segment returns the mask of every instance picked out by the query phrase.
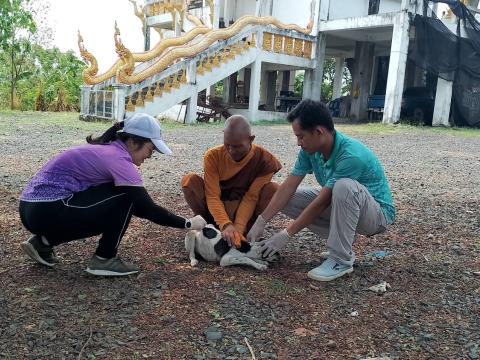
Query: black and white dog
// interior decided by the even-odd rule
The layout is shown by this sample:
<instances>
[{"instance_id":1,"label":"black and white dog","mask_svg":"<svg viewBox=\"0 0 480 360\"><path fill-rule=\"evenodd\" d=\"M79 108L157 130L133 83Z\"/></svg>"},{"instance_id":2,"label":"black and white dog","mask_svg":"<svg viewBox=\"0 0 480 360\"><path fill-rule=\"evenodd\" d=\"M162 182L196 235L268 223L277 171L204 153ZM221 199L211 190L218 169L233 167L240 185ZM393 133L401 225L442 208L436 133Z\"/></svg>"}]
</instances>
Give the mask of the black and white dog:
<instances>
[{"instance_id":1,"label":"black and white dog","mask_svg":"<svg viewBox=\"0 0 480 360\"><path fill-rule=\"evenodd\" d=\"M259 252L257 243L249 244L251 243L242 240L240 248L230 247L227 242L222 237L221 232L212 225L208 224L202 231L191 230L186 234L185 241L185 247L189 255L191 266L196 266L198 262L196 254L206 261L213 262L220 262L221 267L236 265L247 265L255 268L259 270L266 270L271 262L278 260L280 257L276 254L268 258L262 258L262 254Z\"/></svg>"}]
</instances>

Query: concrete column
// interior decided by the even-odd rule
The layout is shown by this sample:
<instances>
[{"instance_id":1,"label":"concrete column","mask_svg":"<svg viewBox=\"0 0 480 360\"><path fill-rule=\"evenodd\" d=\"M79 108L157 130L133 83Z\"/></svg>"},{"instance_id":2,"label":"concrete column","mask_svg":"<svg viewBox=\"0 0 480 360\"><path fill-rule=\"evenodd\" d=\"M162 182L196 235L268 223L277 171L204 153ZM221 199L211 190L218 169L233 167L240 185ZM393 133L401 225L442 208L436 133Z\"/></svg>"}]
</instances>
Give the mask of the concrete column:
<instances>
[{"instance_id":1,"label":"concrete column","mask_svg":"<svg viewBox=\"0 0 480 360\"><path fill-rule=\"evenodd\" d=\"M173 31L174 35L173 37L177 38L181 36L182 28L181 29L180 19L180 15L176 10L175 13L175 22L173 25Z\"/></svg>"},{"instance_id":2,"label":"concrete column","mask_svg":"<svg viewBox=\"0 0 480 360\"><path fill-rule=\"evenodd\" d=\"M306 99L311 98L312 84L313 74L313 70L305 70L304 74L303 91L302 95L302 99Z\"/></svg>"},{"instance_id":3,"label":"concrete column","mask_svg":"<svg viewBox=\"0 0 480 360\"><path fill-rule=\"evenodd\" d=\"M223 79L223 90L222 99L224 103L228 103L229 102L230 86L230 81L228 76L227 78Z\"/></svg>"},{"instance_id":4,"label":"concrete column","mask_svg":"<svg viewBox=\"0 0 480 360\"><path fill-rule=\"evenodd\" d=\"M443 79L439 77L437 81L437 86L432 124L434 126L444 126L448 127L449 125L450 105L451 107L452 91L453 81L448 81Z\"/></svg>"},{"instance_id":5,"label":"concrete column","mask_svg":"<svg viewBox=\"0 0 480 360\"><path fill-rule=\"evenodd\" d=\"M219 28L220 10L220 3L219 5L220 0L214 0L214 12L212 28L214 29L218 29Z\"/></svg>"},{"instance_id":6,"label":"concrete column","mask_svg":"<svg viewBox=\"0 0 480 360\"><path fill-rule=\"evenodd\" d=\"M290 72L289 87L290 87L293 92L294 90L294 88L296 76L296 71L290 71L289 74Z\"/></svg>"},{"instance_id":7,"label":"concrete column","mask_svg":"<svg viewBox=\"0 0 480 360\"><path fill-rule=\"evenodd\" d=\"M198 90L199 89L195 86L191 97L187 100L186 111L186 121L185 119L186 124L192 124L196 122L197 110Z\"/></svg>"},{"instance_id":8,"label":"concrete column","mask_svg":"<svg viewBox=\"0 0 480 360\"><path fill-rule=\"evenodd\" d=\"M251 69L249 68L245 68L244 71L244 88L245 94L247 97L250 91L251 73Z\"/></svg>"},{"instance_id":9,"label":"concrete column","mask_svg":"<svg viewBox=\"0 0 480 360\"><path fill-rule=\"evenodd\" d=\"M388 73L384 108L383 119L383 123L395 123L399 121L400 115L402 96L404 86L405 74L409 41L409 17L407 11L402 11L395 17L394 22ZM405 3L402 0L402 5Z\"/></svg>"},{"instance_id":10,"label":"concrete column","mask_svg":"<svg viewBox=\"0 0 480 360\"><path fill-rule=\"evenodd\" d=\"M290 71L286 70L288 71L283 71L282 74L281 90L283 91L287 91L289 90L290 82Z\"/></svg>"},{"instance_id":11,"label":"concrete column","mask_svg":"<svg viewBox=\"0 0 480 360\"><path fill-rule=\"evenodd\" d=\"M372 74L370 83L370 87L369 94L374 94L374 92L376 87L378 76L378 57L374 56L373 59L373 63Z\"/></svg>"},{"instance_id":12,"label":"concrete column","mask_svg":"<svg viewBox=\"0 0 480 360\"><path fill-rule=\"evenodd\" d=\"M326 43L326 35L320 32L317 38L317 42L315 46L315 52L316 66L312 73L312 84L310 98L317 101L321 101L321 87L323 80L323 75L325 55Z\"/></svg>"},{"instance_id":13,"label":"concrete column","mask_svg":"<svg viewBox=\"0 0 480 360\"><path fill-rule=\"evenodd\" d=\"M87 85L82 85L81 88L81 107L80 111L81 115L87 115L89 114L90 94L91 90L91 86Z\"/></svg>"},{"instance_id":14,"label":"concrete column","mask_svg":"<svg viewBox=\"0 0 480 360\"><path fill-rule=\"evenodd\" d=\"M265 104L266 103L267 95L267 71L261 71L260 88L260 102L261 104ZM251 86L255 86L255 84L251 82Z\"/></svg>"},{"instance_id":15,"label":"concrete column","mask_svg":"<svg viewBox=\"0 0 480 360\"><path fill-rule=\"evenodd\" d=\"M192 124L196 122L197 110L198 92L198 88L196 85L196 73L197 69L196 65L196 61L191 61L187 68L187 83L193 86L192 96L187 100L186 113L185 122L188 124Z\"/></svg>"},{"instance_id":16,"label":"concrete column","mask_svg":"<svg viewBox=\"0 0 480 360\"><path fill-rule=\"evenodd\" d=\"M344 68L344 63L345 59L343 58L335 58L335 64L336 62L335 71L334 82L333 87L333 91L332 100L341 97L342 93L343 72Z\"/></svg>"},{"instance_id":17,"label":"concrete column","mask_svg":"<svg viewBox=\"0 0 480 360\"><path fill-rule=\"evenodd\" d=\"M350 114L353 119L357 121L361 121L367 119L367 106L373 67L374 49L374 44L367 42L356 42L355 51L355 63L352 90L352 97L351 101Z\"/></svg>"},{"instance_id":18,"label":"concrete column","mask_svg":"<svg viewBox=\"0 0 480 360\"><path fill-rule=\"evenodd\" d=\"M268 71L267 74L267 83L266 104L266 110L270 111L274 111L275 109L276 86L277 78L277 71Z\"/></svg>"},{"instance_id":19,"label":"concrete column","mask_svg":"<svg viewBox=\"0 0 480 360\"><path fill-rule=\"evenodd\" d=\"M261 71L261 62L258 58L252 63L251 68L251 72L249 98L249 104L248 119L252 122L258 120L257 116L260 99L260 91L257 90L260 89Z\"/></svg>"},{"instance_id":20,"label":"concrete column","mask_svg":"<svg viewBox=\"0 0 480 360\"><path fill-rule=\"evenodd\" d=\"M223 14L224 24L225 22L225 27L228 27L229 18L229 14L228 10L229 2L228 0L224 0Z\"/></svg>"},{"instance_id":21,"label":"concrete column","mask_svg":"<svg viewBox=\"0 0 480 360\"><path fill-rule=\"evenodd\" d=\"M229 103L234 103L236 102L237 82L237 77L238 73L236 72L229 76L229 90L228 99Z\"/></svg>"},{"instance_id":22,"label":"concrete column","mask_svg":"<svg viewBox=\"0 0 480 360\"><path fill-rule=\"evenodd\" d=\"M319 20L322 21L327 21L329 16L329 12L330 0L321 0L319 6Z\"/></svg>"},{"instance_id":23,"label":"concrete column","mask_svg":"<svg viewBox=\"0 0 480 360\"><path fill-rule=\"evenodd\" d=\"M144 25L145 32L144 35L144 51L149 51L150 49L150 41L151 31L150 27L146 24L146 18L145 16Z\"/></svg>"},{"instance_id":24,"label":"concrete column","mask_svg":"<svg viewBox=\"0 0 480 360\"><path fill-rule=\"evenodd\" d=\"M112 108L113 114L113 118L115 122L123 121L125 113L125 99L128 86L119 84L115 84L114 86L113 84L113 110Z\"/></svg>"}]
</instances>

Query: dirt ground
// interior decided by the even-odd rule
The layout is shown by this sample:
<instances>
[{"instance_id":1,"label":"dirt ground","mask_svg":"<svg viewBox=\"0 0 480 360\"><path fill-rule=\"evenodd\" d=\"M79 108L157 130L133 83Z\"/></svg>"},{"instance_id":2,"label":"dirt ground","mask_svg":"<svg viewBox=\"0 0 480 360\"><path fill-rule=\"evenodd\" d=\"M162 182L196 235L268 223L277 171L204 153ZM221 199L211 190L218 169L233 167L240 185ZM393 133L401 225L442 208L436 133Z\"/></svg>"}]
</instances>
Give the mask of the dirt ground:
<instances>
[{"instance_id":1,"label":"dirt ground","mask_svg":"<svg viewBox=\"0 0 480 360\"><path fill-rule=\"evenodd\" d=\"M386 127L379 125L339 125L339 130L364 142L374 150L382 162L391 185L397 210L397 220L386 233L371 237L358 236L354 247L357 262L353 273L330 283L309 281L305 273L321 262L320 253L325 250L324 240L307 231L300 232L282 253L283 259L266 272L239 267L221 269L217 264L201 263L198 268L191 268L183 244L184 232L161 227L135 218L122 241L120 255L140 266L142 270L138 276L117 279L92 277L84 271L96 244L96 239L68 243L55 249L63 261L52 270L31 262L21 251L19 244L30 236L20 223L17 209L19 194L36 171L55 154L71 146L83 143L86 135L103 131L107 125L80 123L74 114L9 113L0 113L0 335L0 359L252 359L251 350L257 359L360 359L378 357L393 359L479 359L480 350L480 131L412 128L404 126ZM165 137L174 152L171 157L157 155L142 166L141 172L147 188L157 202L181 215L191 215L183 200L179 184L182 174L202 171L202 156L206 149L222 142L221 126L166 126ZM298 150L289 125L254 126L257 142L277 155L285 167L274 180L280 182L292 167ZM392 287L380 296L366 289L383 281ZM281 228L286 219L278 216L268 229L270 233ZM306 185L315 185L314 178L308 178Z\"/></svg>"}]
</instances>

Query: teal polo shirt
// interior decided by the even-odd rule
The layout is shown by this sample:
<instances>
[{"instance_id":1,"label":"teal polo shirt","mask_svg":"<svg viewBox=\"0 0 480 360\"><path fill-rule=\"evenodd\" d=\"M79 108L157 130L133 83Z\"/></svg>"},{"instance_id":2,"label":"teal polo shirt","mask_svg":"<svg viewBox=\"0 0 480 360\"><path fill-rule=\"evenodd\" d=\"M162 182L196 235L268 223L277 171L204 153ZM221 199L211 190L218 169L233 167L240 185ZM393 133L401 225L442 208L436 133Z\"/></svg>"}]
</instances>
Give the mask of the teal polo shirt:
<instances>
[{"instance_id":1,"label":"teal polo shirt","mask_svg":"<svg viewBox=\"0 0 480 360\"><path fill-rule=\"evenodd\" d=\"M343 178L348 178L357 181L368 189L369 192L372 196L380 205L388 224L393 223L395 218L395 210L390 188L388 183L381 163L372 151L359 141L344 135L338 131L335 131L335 140L332 152L328 161L324 161L323 155L319 152L310 154L301 149L295 164L291 172L292 175L303 176L314 173L316 179L321 186L325 186L332 189L336 181Z\"/></svg>"}]
</instances>

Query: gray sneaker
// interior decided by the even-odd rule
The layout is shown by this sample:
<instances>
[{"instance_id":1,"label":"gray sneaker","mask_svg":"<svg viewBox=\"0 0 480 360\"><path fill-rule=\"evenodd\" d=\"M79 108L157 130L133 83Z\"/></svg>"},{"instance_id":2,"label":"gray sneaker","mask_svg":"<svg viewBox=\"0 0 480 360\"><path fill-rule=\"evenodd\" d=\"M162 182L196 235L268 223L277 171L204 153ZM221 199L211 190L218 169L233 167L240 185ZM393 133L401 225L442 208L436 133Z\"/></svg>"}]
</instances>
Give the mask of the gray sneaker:
<instances>
[{"instance_id":1,"label":"gray sneaker","mask_svg":"<svg viewBox=\"0 0 480 360\"><path fill-rule=\"evenodd\" d=\"M103 260L98 258L96 255L93 255L87 268L86 271L91 274L99 276L124 276L137 273L139 269L136 265L125 262L118 257Z\"/></svg>"},{"instance_id":2,"label":"gray sneaker","mask_svg":"<svg viewBox=\"0 0 480 360\"><path fill-rule=\"evenodd\" d=\"M24 252L32 259L42 264L47 266L52 267L59 262L58 258L55 256L54 252L53 247L44 245L42 241L40 236L34 235L27 240L21 243L21 247Z\"/></svg>"}]
</instances>

